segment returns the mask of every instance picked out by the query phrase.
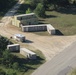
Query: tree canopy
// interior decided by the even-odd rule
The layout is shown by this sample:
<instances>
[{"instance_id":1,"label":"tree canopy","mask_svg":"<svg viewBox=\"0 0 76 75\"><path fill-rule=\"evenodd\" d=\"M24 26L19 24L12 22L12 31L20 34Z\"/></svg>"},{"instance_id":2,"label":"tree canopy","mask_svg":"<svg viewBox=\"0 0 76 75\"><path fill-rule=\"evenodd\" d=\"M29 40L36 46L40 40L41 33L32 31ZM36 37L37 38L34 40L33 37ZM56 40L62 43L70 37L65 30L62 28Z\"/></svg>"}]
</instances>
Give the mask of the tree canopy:
<instances>
[{"instance_id":1,"label":"tree canopy","mask_svg":"<svg viewBox=\"0 0 76 75\"><path fill-rule=\"evenodd\" d=\"M5 8L5 10L14 4L17 0L0 0L0 11L4 10Z\"/></svg>"}]
</instances>

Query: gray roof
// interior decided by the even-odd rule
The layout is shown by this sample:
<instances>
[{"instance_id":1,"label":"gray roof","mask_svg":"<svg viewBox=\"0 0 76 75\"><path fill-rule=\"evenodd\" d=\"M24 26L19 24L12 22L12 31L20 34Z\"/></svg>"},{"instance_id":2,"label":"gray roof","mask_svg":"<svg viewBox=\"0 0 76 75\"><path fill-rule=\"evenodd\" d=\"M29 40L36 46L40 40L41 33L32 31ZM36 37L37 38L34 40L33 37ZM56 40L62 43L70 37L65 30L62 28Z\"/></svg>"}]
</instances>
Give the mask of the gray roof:
<instances>
[{"instance_id":1,"label":"gray roof","mask_svg":"<svg viewBox=\"0 0 76 75\"><path fill-rule=\"evenodd\" d=\"M34 55L37 54L25 48L21 48L20 50L22 50L30 54Z\"/></svg>"},{"instance_id":2,"label":"gray roof","mask_svg":"<svg viewBox=\"0 0 76 75\"><path fill-rule=\"evenodd\" d=\"M9 47L14 46L18 46L20 44L13 44L9 45L6 45Z\"/></svg>"},{"instance_id":3,"label":"gray roof","mask_svg":"<svg viewBox=\"0 0 76 75\"><path fill-rule=\"evenodd\" d=\"M31 13L27 14L16 15L14 15L18 17L25 16L35 15L35 13Z\"/></svg>"},{"instance_id":4,"label":"gray roof","mask_svg":"<svg viewBox=\"0 0 76 75\"><path fill-rule=\"evenodd\" d=\"M56 29L50 24L41 24L37 25L31 25L21 26L24 27L32 27L41 26L45 26L51 30Z\"/></svg>"},{"instance_id":5,"label":"gray roof","mask_svg":"<svg viewBox=\"0 0 76 75\"><path fill-rule=\"evenodd\" d=\"M20 37L26 37L24 35L20 34L16 34L13 36Z\"/></svg>"}]
</instances>

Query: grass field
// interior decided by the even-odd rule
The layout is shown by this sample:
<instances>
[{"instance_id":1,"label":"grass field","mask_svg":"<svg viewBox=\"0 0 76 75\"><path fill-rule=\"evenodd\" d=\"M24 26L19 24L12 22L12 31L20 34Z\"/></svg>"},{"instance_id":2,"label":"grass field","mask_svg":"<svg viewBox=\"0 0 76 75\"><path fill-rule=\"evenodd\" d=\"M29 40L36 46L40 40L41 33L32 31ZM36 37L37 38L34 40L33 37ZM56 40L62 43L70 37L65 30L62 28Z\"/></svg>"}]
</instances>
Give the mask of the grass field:
<instances>
[{"instance_id":1,"label":"grass field","mask_svg":"<svg viewBox=\"0 0 76 75\"><path fill-rule=\"evenodd\" d=\"M68 75L76 75L76 69L74 69L67 74Z\"/></svg>"},{"instance_id":2,"label":"grass field","mask_svg":"<svg viewBox=\"0 0 76 75\"><path fill-rule=\"evenodd\" d=\"M50 23L51 24L64 35L72 35L76 34L76 14L75 14L70 13L72 14L61 13L56 11L46 11L47 17L45 19L41 19L44 20L41 22L46 23Z\"/></svg>"}]
</instances>

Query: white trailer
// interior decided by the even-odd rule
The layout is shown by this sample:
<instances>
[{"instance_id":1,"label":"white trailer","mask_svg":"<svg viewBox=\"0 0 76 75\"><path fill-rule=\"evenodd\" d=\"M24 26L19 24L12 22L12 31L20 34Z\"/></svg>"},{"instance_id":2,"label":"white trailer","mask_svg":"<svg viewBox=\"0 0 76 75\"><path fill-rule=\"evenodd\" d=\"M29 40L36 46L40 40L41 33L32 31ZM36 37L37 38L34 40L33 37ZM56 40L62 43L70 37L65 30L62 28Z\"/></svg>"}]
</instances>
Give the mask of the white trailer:
<instances>
[{"instance_id":1,"label":"white trailer","mask_svg":"<svg viewBox=\"0 0 76 75\"><path fill-rule=\"evenodd\" d=\"M19 41L24 42L25 40L25 36L21 34L16 34L12 37L15 39Z\"/></svg>"},{"instance_id":2,"label":"white trailer","mask_svg":"<svg viewBox=\"0 0 76 75\"><path fill-rule=\"evenodd\" d=\"M21 48L20 50L20 54L21 54L26 57L30 59L36 59L36 53L33 52L25 48Z\"/></svg>"},{"instance_id":3,"label":"white trailer","mask_svg":"<svg viewBox=\"0 0 76 75\"><path fill-rule=\"evenodd\" d=\"M47 29L46 25L29 25L25 26L21 26L23 32L29 32L42 31L46 31Z\"/></svg>"},{"instance_id":4,"label":"white trailer","mask_svg":"<svg viewBox=\"0 0 76 75\"><path fill-rule=\"evenodd\" d=\"M19 52L20 50L20 45L18 44L10 44L12 45L7 45L7 50L9 50L13 52Z\"/></svg>"},{"instance_id":5,"label":"white trailer","mask_svg":"<svg viewBox=\"0 0 76 75\"><path fill-rule=\"evenodd\" d=\"M29 32L42 31L48 31L48 33L52 35L56 34L56 31L54 27L50 24L41 24L39 25L31 25L21 26L23 32Z\"/></svg>"},{"instance_id":6,"label":"white trailer","mask_svg":"<svg viewBox=\"0 0 76 75\"><path fill-rule=\"evenodd\" d=\"M56 34L56 30L55 29L52 25L48 24L47 26L47 30L49 34L53 35Z\"/></svg>"}]
</instances>

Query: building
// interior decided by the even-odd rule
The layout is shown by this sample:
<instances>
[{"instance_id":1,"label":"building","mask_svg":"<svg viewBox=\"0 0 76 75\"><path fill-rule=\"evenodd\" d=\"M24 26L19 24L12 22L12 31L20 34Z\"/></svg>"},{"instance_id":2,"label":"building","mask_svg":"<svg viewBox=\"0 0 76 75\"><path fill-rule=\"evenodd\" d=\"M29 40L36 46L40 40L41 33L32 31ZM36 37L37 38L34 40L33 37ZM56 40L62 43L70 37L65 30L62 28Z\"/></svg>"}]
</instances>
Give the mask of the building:
<instances>
[{"instance_id":1,"label":"building","mask_svg":"<svg viewBox=\"0 0 76 75\"><path fill-rule=\"evenodd\" d=\"M23 26L21 27L23 32L29 32L42 31L48 31L48 33L52 35L56 34L56 31L54 27L50 24L43 24L39 25L31 25Z\"/></svg>"},{"instance_id":2,"label":"building","mask_svg":"<svg viewBox=\"0 0 76 75\"><path fill-rule=\"evenodd\" d=\"M36 53L33 52L25 48L21 48L20 50L20 54L21 54L26 57L30 59L36 59Z\"/></svg>"},{"instance_id":3,"label":"building","mask_svg":"<svg viewBox=\"0 0 76 75\"><path fill-rule=\"evenodd\" d=\"M38 19L36 15L34 14L36 13L29 13L31 14L27 14L17 15L13 16L12 23L12 25L19 27L21 27L23 25L34 25L38 24Z\"/></svg>"},{"instance_id":4,"label":"building","mask_svg":"<svg viewBox=\"0 0 76 75\"><path fill-rule=\"evenodd\" d=\"M25 42L25 36L21 34L15 34L13 37L14 39L18 41Z\"/></svg>"},{"instance_id":5,"label":"building","mask_svg":"<svg viewBox=\"0 0 76 75\"><path fill-rule=\"evenodd\" d=\"M18 44L10 44L12 45L7 45L7 49L13 52L19 52L20 50L20 45Z\"/></svg>"},{"instance_id":6,"label":"building","mask_svg":"<svg viewBox=\"0 0 76 75\"><path fill-rule=\"evenodd\" d=\"M30 32L43 31L47 31L47 29L46 25L26 25L28 26L23 26L21 27L23 32Z\"/></svg>"},{"instance_id":7,"label":"building","mask_svg":"<svg viewBox=\"0 0 76 75\"><path fill-rule=\"evenodd\" d=\"M49 34L54 35L56 34L56 30L52 25L48 24L45 26L47 26L47 30Z\"/></svg>"}]
</instances>

